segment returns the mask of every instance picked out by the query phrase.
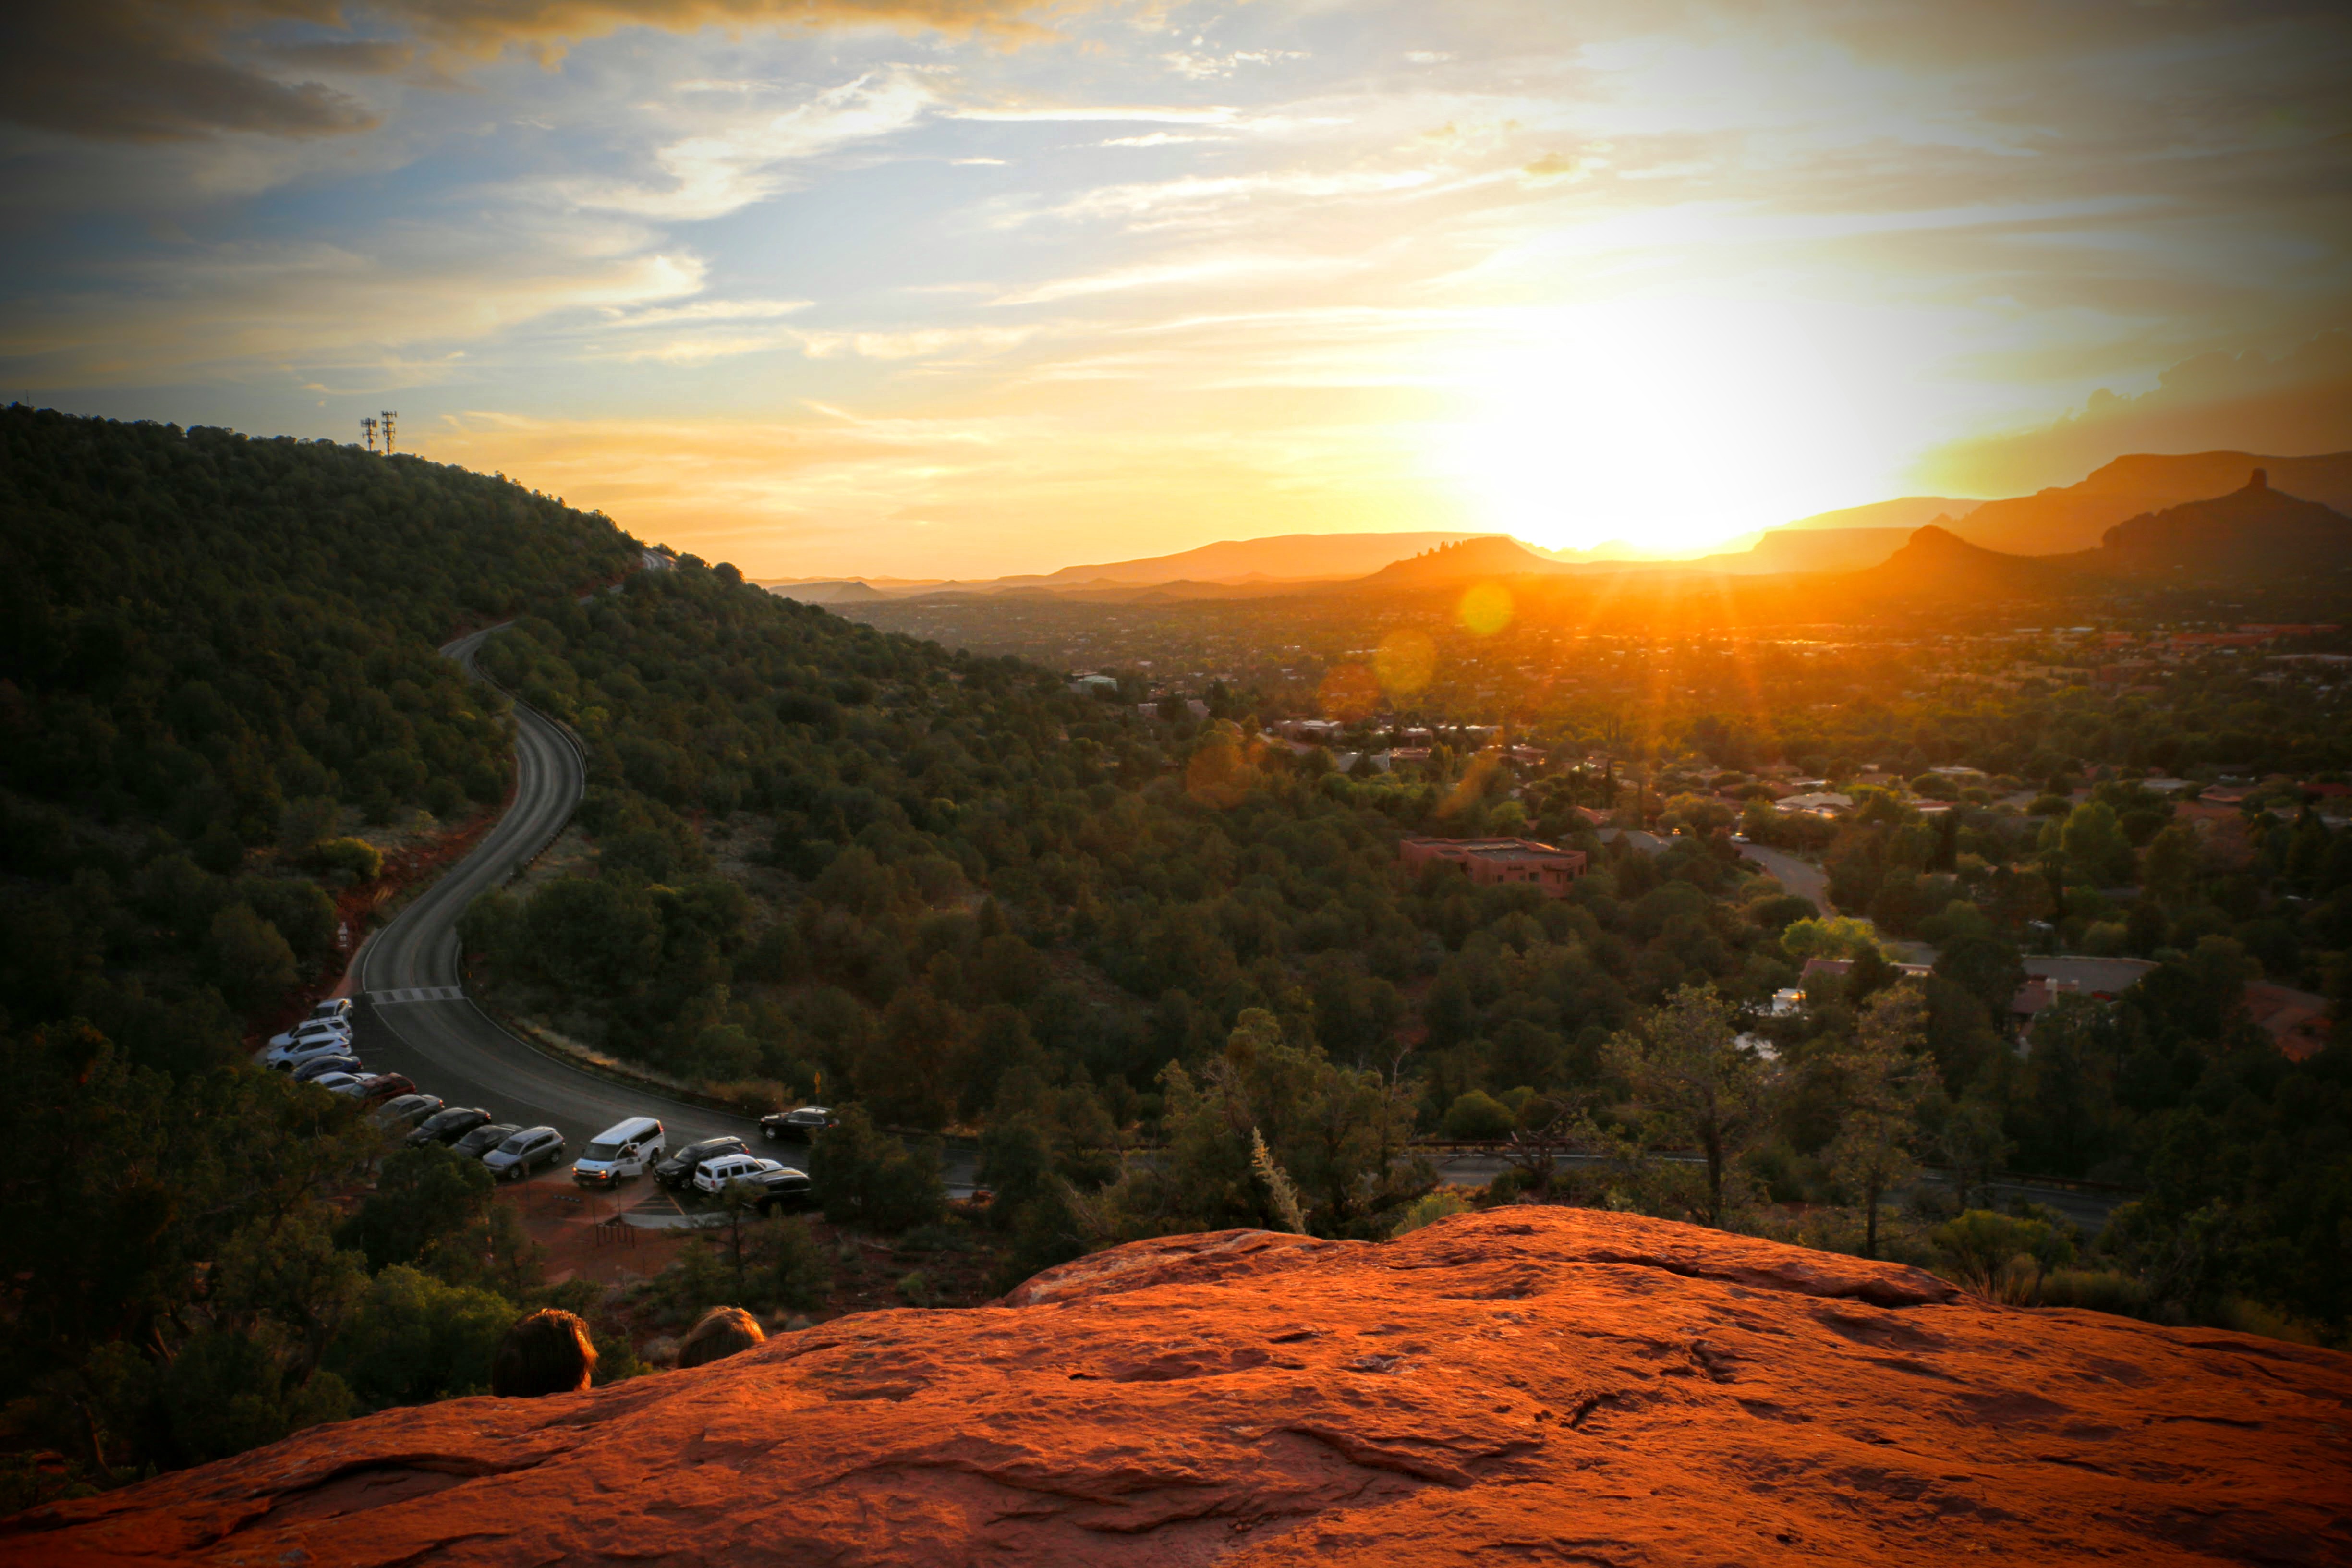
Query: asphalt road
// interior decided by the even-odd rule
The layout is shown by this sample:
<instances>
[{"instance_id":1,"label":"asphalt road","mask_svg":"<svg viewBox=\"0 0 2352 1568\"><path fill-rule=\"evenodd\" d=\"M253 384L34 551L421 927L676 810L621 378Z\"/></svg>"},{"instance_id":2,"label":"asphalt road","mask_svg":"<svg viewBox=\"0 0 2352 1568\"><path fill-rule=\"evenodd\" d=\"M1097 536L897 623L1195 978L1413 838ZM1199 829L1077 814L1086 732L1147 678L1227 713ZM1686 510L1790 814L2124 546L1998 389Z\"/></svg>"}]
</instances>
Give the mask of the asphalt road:
<instances>
[{"instance_id":1,"label":"asphalt road","mask_svg":"<svg viewBox=\"0 0 2352 1568\"><path fill-rule=\"evenodd\" d=\"M1837 912L1828 898L1826 876L1822 870L1793 856L1779 850L1752 844L1740 845L1742 858L1757 863L1773 875L1790 892L1812 900L1824 916Z\"/></svg>"},{"instance_id":2,"label":"asphalt road","mask_svg":"<svg viewBox=\"0 0 2352 1568\"><path fill-rule=\"evenodd\" d=\"M584 763L573 742L556 724L516 700L518 778L514 802L467 858L449 869L364 944L354 964L355 1034L361 1055L372 1068L399 1072L453 1105L484 1107L503 1121L555 1127L564 1135L572 1158L602 1130L631 1115L652 1115L665 1122L671 1148L705 1137L734 1132L758 1142L756 1121L618 1086L549 1056L509 1035L464 995L456 922L470 900L520 871L567 823L584 794ZM471 656L494 628L457 640L440 651L476 674Z\"/></svg>"}]
</instances>

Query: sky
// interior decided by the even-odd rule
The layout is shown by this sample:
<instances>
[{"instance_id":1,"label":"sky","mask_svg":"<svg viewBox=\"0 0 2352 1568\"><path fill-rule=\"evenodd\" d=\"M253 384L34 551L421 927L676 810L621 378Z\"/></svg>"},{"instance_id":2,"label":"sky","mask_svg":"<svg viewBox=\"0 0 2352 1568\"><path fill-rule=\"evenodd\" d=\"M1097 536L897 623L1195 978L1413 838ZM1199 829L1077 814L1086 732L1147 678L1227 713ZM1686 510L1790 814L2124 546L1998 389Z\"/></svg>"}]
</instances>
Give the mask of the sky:
<instances>
[{"instance_id":1,"label":"sky","mask_svg":"<svg viewBox=\"0 0 2352 1568\"><path fill-rule=\"evenodd\" d=\"M2070 482L2122 452L2237 447L2283 456L2352 447L2352 14L2339 4L1958 0L1933 7L1843 3L1023 4L993 0L80 0L0 16L0 396L85 413L358 441L365 414L397 409L399 447L514 479L755 576L988 577L1284 532L1494 529L1549 547L1686 551L1812 512L1906 494L2002 495Z\"/></svg>"}]
</instances>

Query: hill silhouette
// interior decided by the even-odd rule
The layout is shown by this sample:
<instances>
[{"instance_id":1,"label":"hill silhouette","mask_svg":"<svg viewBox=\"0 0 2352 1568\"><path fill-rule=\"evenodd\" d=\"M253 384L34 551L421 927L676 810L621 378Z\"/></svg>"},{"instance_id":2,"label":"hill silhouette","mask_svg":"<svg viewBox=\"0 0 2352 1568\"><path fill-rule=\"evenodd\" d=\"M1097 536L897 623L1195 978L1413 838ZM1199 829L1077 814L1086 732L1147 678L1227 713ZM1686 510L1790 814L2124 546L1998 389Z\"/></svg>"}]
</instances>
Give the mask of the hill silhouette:
<instances>
[{"instance_id":1,"label":"hill silhouette","mask_svg":"<svg viewBox=\"0 0 2352 1568\"><path fill-rule=\"evenodd\" d=\"M2137 454L2117 458L2074 486L2043 489L2034 495L1985 502L1948 525L1959 537L1985 548L2019 555L2055 555L2098 549L2108 528L2139 515L2221 494L2242 482L2249 470L2263 467L2276 488L2342 510L2352 507L2352 452L2305 458L2263 457L2236 451L2217 451L2185 456Z\"/></svg>"},{"instance_id":2,"label":"hill silhouette","mask_svg":"<svg viewBox=\"0 0 2352 1568\"><path fill-rule=\"evenodd\" d=\"M2142 577L2185 574L2214 581L2242 581L2341 571L2352 566L2352 519L2327 506L2272 489L2263 469L2254 469L2246 486L2228 494L2136 516L2106 531L2100 549L2084 556L2084 564L2105 574Z\"/></svg>"},{"instance_id":3,"label":"hill silhouette","mask_svg":"<svg viewBox=\"0 0 2352 1568\"><path fill-rule=\"evenodd\" d=\"M1153 584L1180 582L1243 583L1256 580L1326 580L1360 576L1416 552L1473 537L1461 532L1422 531L1402 533L1288 534L1217 542L1171 554L1102 564L1076 564L1043 576L998 579L1004 585L1036 585L1058 588L1120 584Z\"/></svg>"},{"instance_id":4,"label":"hill silhouette","mask_svg":"<svg viewBox=\"0 0 2352 1568\"><path fill-rule=\"evenodd\" d=\"M1909 530L1935 521L1962 519L1984 503L1980 500L1935 496L1910 496L1814 514L1790 521L1767 532L1766 538L1790 531L1860 530Z\"/></svg>"},{"instance_id":5,"label":"hill silhouette","mask_svg":"<svg viewBox=\"0 0 2352 1568\"><path fill-rule=\"evenodd\" d=\"M2083 586L2075 571L2047 561L1992 551L1967 542L1943 527L1932 524L1917 529L1902 548L1880 565L1852 574L1845 582L1865 594L1904 598L1988 598L2042 597Z\"/></svg>"},{"instance_id":6,"label":"hill silhouette","mask_svg":"<svg viewBox=\"0 0 2352 1568\"><path fill-rule=\"evenodd\" d=\"M1412 589L1460 585L1482 578L1570 574L1585 568L1540 555L1509 536L1486 535L1445 544L1402 560L1397 560L1349 586L1374 590Z\"/></svg>"}]
</instances>

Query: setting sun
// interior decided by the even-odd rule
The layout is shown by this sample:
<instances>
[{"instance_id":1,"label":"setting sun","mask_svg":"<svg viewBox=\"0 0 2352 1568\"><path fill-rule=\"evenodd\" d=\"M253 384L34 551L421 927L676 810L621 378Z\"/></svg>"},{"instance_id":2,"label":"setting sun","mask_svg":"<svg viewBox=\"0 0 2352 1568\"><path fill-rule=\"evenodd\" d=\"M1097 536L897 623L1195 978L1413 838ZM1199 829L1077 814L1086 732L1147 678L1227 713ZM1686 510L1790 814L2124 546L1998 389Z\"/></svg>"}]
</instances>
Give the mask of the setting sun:
<instances>
[{"instance_id":1,"label":"setting sun","mask_svg":"<svg viewBox=\"0 0 2352 1568\"><path fill-rule=\"evenodd\" d=\"M1548 548L1584 550L1612 542L1664 554L1698 551L1790 519L1874 498L1898 481L1889 436L1901 436L1900 389L1886 388L1868 323L1855 311L1717 296L1657 293L1557 309L1517 310L1453 371L1469 414L1435 432L1433 467L1468 496L1481 523Z\"/></svg>"}]
</instances>

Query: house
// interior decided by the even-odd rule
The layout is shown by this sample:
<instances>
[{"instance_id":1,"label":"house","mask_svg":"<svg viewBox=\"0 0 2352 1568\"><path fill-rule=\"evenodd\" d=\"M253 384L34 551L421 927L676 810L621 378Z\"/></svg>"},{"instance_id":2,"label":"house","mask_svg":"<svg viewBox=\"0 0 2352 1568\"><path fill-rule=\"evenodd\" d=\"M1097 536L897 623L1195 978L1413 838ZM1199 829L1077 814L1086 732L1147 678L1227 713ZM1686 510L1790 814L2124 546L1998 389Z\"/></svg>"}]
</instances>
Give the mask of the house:
<instances>
[{"instance_id":1,"label":"house","mask_svg":"<svg viewBox=\"0 0 2352 1568\"><path fill-rule=\"evenodd\" d=\"M1775 809L1785 814L1810 814L1822 816L1833 816L1851 809L1853 803L1851 795L1843 793L1822 791L1787 795L1775 802Z\"/></svg>"},{"instance_id":2,"label":"house","mask_svg":"<svg viewBox=\"0 0 2352 1568\"><path fill-rule=\"evenodd\" d=\"M1585 874L1589 861L1585 853L1524 838L1504 837L1459 840L1421 837L1402 839L1399 846L1400 864L1411 874L1434 863L1458 867L1475 885L1531 884L1549 898L1565 898L1575 881Z\"/></svg>"},{"instance_id":3,"label":"house","mask_svg":"<svg viewBox=\"0 0 2352 1568\"><path fill-rule=\"evenodd\" d=\"M2321 995L2268 983L2248 984L2243 996L2252 1020L2273 1038L2283 1055L2294 1061L2305 1060L2327 1046L2330 1034L2327 999Z\"/></svg>"},{"instance_id":4,"label":"house","mask_svg":"<svg viewBox=\"0 0 2352 1568\"><path fill-rule=\"evenodd\" d=\"M1817 981L1823 983L1843 981L1851 972L1854 961L1848 959L1833 959L1815 956L1807 960L1800 974L1800 992L1809 992Z\"/></svg>"}]
</instances>

